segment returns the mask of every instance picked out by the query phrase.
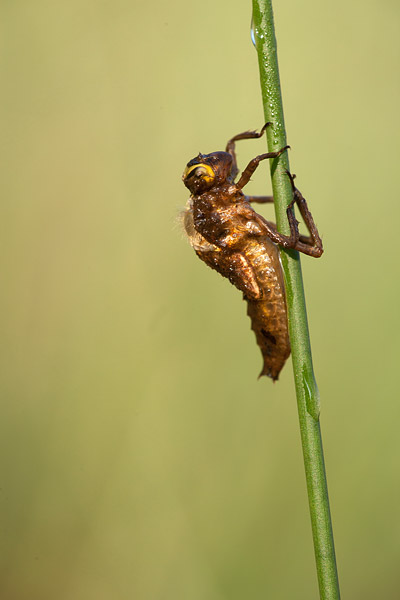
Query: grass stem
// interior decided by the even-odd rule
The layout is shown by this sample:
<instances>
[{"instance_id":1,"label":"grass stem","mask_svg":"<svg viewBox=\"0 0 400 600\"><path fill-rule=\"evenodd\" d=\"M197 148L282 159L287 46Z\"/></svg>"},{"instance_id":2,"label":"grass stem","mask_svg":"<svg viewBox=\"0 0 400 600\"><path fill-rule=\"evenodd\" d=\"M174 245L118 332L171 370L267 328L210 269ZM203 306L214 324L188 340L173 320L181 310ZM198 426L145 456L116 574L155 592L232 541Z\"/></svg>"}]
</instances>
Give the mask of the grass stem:
<instances>
[{"instance_id":1,"label":"grass stem","mask_svg":"<svg viewBox=\"0 0 400 600\"><path fill-rule=\"evenodd\" d=\"M301 269L300 258L298 252L281 250L281 255L285 279L291 347L300 426L308 495L320 596L324 600L338 600L340 596L323 452L319 418L319 394L314 376ZM287 144L282 103L272 5L271 0L253 0L253 30L259 61L260 74L265 120L273 123L267 130L268 150L271 152L279 149ZM277 223L279 231L287 235L290 233L285 210L292 198L292 191L286 171L289 167L287 152L272 163L273 169L271 173Z\"/></svg>"}]
</instances>

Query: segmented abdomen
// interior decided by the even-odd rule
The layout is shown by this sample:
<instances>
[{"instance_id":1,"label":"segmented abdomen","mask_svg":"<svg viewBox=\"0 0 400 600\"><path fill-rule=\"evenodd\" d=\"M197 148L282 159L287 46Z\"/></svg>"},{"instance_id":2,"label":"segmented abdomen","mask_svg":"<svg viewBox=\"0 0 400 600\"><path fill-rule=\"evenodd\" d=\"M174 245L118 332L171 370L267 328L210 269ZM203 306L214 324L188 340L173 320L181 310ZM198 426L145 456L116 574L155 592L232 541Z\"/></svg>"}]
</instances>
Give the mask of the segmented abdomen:
<instances>
[{"instance_id":1,"label":"segmented abdomen","mask_svg":"<svg viewBox=\"0 0 400 600\"><path fill-rule=\"evenodd\" d=\"M189 205L183 215L183 221L185 229L190 241L198 256L209 266L231 281L242 293L248 305L247 312L251 320L251 327L255 333L257 342L261 350L264 362L260 376L266 375L276 380L290 353L284 283L278 248L268 237L254 237L250 235L242 244L240 250L222 249L209 242L194 229L192 212Z\"/></svg>"},{"instance_id":2,"label":"segmented abdomen","mask_svg":"<svg viewBox=\"0 0 400 600\"><path fill-rule=\"evenodd\" d=\"M251 326L256 336L257 342L262 352L264 363L260 376L266 375L276 380L290 353L290 344L289 340L284 282L278 247L267 238L250 240L243 253L252 266L259 286L262 293L260 299L245 297L248 304L248 314L251 320Z\"/></svg>"}]
</instances>

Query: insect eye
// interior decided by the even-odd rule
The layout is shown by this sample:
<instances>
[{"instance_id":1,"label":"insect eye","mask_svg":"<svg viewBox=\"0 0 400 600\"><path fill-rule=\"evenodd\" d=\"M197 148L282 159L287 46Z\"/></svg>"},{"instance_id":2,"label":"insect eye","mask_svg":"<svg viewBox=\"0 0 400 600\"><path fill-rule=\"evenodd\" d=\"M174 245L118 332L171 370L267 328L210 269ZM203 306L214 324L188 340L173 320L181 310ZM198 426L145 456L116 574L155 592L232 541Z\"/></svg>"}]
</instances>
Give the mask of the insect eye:
<instances>
[{"instance_id":1,"label":"insect eye","mask_svg":"<svg viewBox=\"0 0 400 600\"><path fill-rule=\"evenodd\" d=\"M200 163L186 168L184 175L184 181L190 179L194 177L198 177L207 183L211 183L215 178L215 174L211 167L203 163Z\"/></svg>"}]
</instances>

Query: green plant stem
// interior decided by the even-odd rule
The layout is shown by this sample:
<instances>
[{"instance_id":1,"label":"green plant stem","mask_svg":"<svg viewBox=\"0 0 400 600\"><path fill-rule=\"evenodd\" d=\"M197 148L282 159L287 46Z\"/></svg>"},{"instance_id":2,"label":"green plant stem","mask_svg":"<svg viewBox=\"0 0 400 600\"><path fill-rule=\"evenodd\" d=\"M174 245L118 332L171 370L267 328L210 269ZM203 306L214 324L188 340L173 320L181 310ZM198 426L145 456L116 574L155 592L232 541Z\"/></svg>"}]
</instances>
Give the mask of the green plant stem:
<instances>
[{"instance_id":1,"label":"green plant stem","mask_svg":"<svg viewBox=\"0 0 400 600\"><path fill-rule=\"evenodd\" d=\"M318 579L321 599L338 600L340 596L323 453L319 419L319 394L314 376L300 260L298 252L281 250L281 255L285 279L288 310L289 330L302 443ZM259 61L260 74L265 120L273 123L267 130L268 149L273 152L287 144L281 95L272 5L271 0L253 0L253 29ZM292 198L291 186L286 171L289 167L287 152L271 163L271 173L277 223L279 231L285 234L290 234L286 213L286 209Z\"/></svg>"}]
</instances>

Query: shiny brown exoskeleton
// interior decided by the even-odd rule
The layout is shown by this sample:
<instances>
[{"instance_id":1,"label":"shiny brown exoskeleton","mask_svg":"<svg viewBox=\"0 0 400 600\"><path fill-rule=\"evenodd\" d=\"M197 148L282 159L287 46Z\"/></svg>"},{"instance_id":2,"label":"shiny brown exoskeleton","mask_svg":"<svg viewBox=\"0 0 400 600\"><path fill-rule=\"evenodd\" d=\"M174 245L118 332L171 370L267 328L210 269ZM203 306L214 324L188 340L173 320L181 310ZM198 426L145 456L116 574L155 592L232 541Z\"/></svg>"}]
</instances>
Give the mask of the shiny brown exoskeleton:
<instances>
[{"instance_id":1,"label":"shiny brown exoskeleton","mask_svg":"<svg viewBox=\"0 0 400 600\"><path fill-rule=\"evenodd\" d=\"M250 131L235 136L228 142L225 152L216 152L205 155L200 154L188 163L183 175L183 182L190 191L191 196L183 215L184 227L196 254L209 266L231 281L243 293L248 305L248 314L265 362L260 376L266 375L276 380L290 352L284 282L278 247L295 249L310 256L319 257L323 251L322 243L305 199L294 184L294 176L288 173L293 191L293 199L287 209L287 213L291 234L286 236L279 233L275 224L267 221L252 209L250 202L264 203L273 201L273 196L249 197L244 195L242 190L262 160L279 157L289 146L278 151L259 155L251 160L236 184L234 181L238 173L235 151L235 141L243 139L260 138L268 125L268 122L259 133ZM295 202L312 237L300 236L293 209Z\"/></svg>"}]
</instances>

